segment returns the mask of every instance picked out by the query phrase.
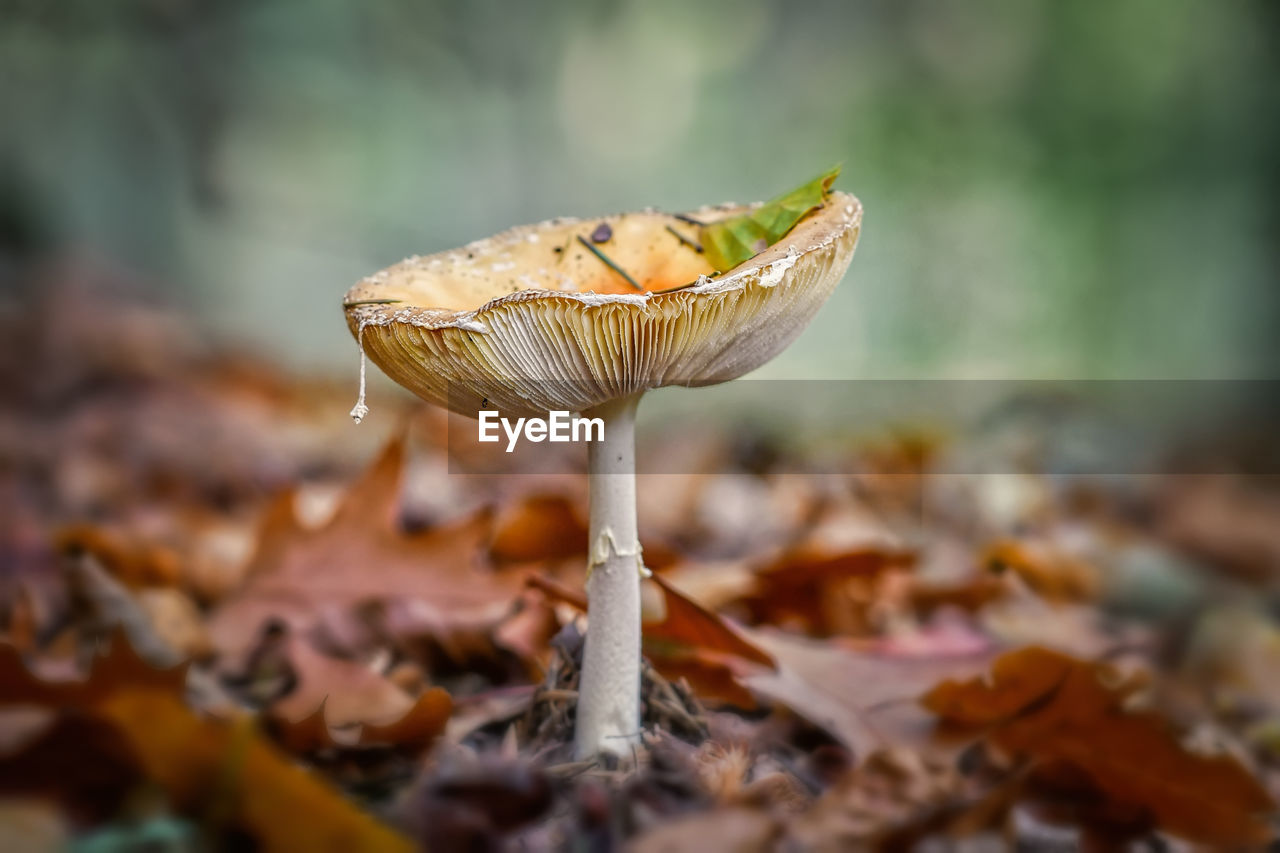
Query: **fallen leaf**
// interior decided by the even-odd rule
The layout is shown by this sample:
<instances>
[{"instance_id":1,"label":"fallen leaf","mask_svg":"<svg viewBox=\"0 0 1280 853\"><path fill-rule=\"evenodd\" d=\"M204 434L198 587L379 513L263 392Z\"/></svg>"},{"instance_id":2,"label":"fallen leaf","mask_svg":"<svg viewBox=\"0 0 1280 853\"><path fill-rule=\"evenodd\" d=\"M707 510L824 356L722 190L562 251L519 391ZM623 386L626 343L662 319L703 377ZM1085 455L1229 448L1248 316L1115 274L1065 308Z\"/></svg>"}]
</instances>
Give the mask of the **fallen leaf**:
<instances>
[{"instance_id":1,"label":"fallen leaf","mask_svg":"<svg viewBox=\"0 0 1280 853\"><path fill-rule=\"evenodd\" d=\"M409 748L416 751L423 751L446 729L453 707L452 700L446 690L433 686L422 693L407 712L397 720L380 724L369 722L361 727L359 741L360 745L389 745Z\"/></svg>"},{"instance_id":2,"label":"fallen leaf","mask_svg":"<svg viewBox=\"0 0 1280 853\"><path fill-rule=\"evenodd\" d=\"M1185 747L1165 717L1151 710L1131 711L1124 707L1138 685L1132 680L1121 680L1110 666L1075 659L1043 648L1033 647L1006 654L995 662L989 678L942 682L922 698L923 705L948 723L987 728L989 740L1004 751L1039 761L1062 762L1078 768L1116 802L1146 808L1166 830L1195 841L1218 845L1260 844L1270 837L1265 816L1276 807L1265 790L1232 756L1208 755Z\"/></svg>"},{"instance_id":3,"label":"fallen leaf","mask_svg":"<svg viewBox=\"0 0 1280 853\"><path fill-rule=\"evenodd\" d=\"M280 716L266 716L264 727L278 744L291 754L306 756L325 750L330 750L342 745L354 744L354 738L348 737L349 733L335 733L326 718L324 701L312 712L296 719Z\"/></svg>"},{"instance_id":4,"label":"fallen leaf","mask_svg":"<svg viewBox=\"0 0 1280 853\"><path fill-rule=\"evenodd\" d=\"M669 570L662 572L663 577L680 589L690 598L712 611L734 606L738 602L755 594L758 587L754 573L745 560L710 562L680 562Z\"/></svg>"},{"instance_id":5,"label":"fallen leaf","mask_svg":"<svg viewBox=\"0 0 1280 853\"><path fill-rule=\"evenodd\" d=\"M275 739L290 753L306 755L325 750L355 751L367 747L390 747L413 754L424 753L447 728L453 708L452 700L446 690L435 687L425 690L400 718L383 724L369 723L337 729L328 718L324 701L314 712L295 720L279 717L269 719L269 727Z\"/></svg>"},{"instance_id":6,"label":"fallen leaf","mask_svg":"<svg viewBox=\"0 0 1280 853\"><path fill-rule=\"evenodd\" d=\"M654 574L651 579L664 593L665 613L663 620L644 624L644 637L655 646L693 649L703 653L713 653L770 667L774 666L773 658L749 640L722 617L708 610L684 595L660 575Z\"/></svg>"},{"instance_id":7,"label":"fallen leaf","mask_svg":"<svg viewBox=\"0 0 1280 853\"><path fill-rule=\"evenodd\" d=\"M561 626L553 606L543 597L527 593L520 601L513 615L495 629L493 639L496 645L516 655L525 665L533 681L540 679L545 657L549 652L551 640L559 630Z\"/></svg>"},{"instance_id":8,"label":"fallen leaf","mask_svg":"<svg viewBox=\"0 0 1280 853\"><path fill-rule=\"evenodd\" d=\"M224 820L248 833L266 851L320 850L411 851L407 840L348 803L339 793L291 763L255 734L249 721L230 723L199 718L174 697L155 690L128 690L110 695L94 711L126 735L148 776L165 788L177 808L186 813L221 815Z\"/></svg>"},{"instance_id":9,"label":"fallen leaf","mask_svg":"<svg viewBox=\"0 0 1280 853\"><path fill-rule=\"evenodd\" d=\"M502 508L495 517L493 537L490 546L490 554L498 562L522 562L568 558L587 553L588 529L578 510L568 499L559 495L536 494L526 496Z\"/></svg>"},{"instance_id":10,"label":"fallen leaf","mask_svg":"<svg viewBox=\"0 0 1280 853\"><path fill-rule=\"evenodd\" d=\"M277 739L291 751L306 753L328 748L379 744L424 750L446 727L452 705L448 692L436 687L414 698L382 674L362 664L325 655L314 649L306 639L278 624L270 629L251 659L249 678L257 670L273 674L287 667L293 684L286 694L272 703L267 712Z\"/></svg>"},{"instance_id":11,"label":"fallen leaf","mask_svg":"<svg viewBox=\"0 0 1280 853\"><path fill-rule=\"evenodd\" d=\"M1096 569L1084 561L1046 542L1006 539L991 543L986 549L980 562L988 571L996 573L1007 571L1015 573L1036 593L1050 601L1086 601L1096 599L1100 589L1100 579Z\"/></svg>"},{"instance_id":12,"label":"fallen leaf","mask_svg":"<svg viewBox=\"0 0 1280 853\"><path fill-rule=\"evenodd\" d=\"M990 654L969 651L949 657L925 658L864 651L767 630L751 629L748 636L753 643L771 655L778 665L774 671L757 671L741 678L744 685L755 693L786 708L832 735L861 759L906 740L917 742L924 740L928 721L917 706L918 698L942 678L979 672L990 662Z\"/></svg>"},{"instance_id":13,"label":"fallen leaf","mask_svg":"<svg viewBox=\"0 0 1280 853\"><path fill-rule=\"evenodd\" d=\"M588 547L588 524L579 508L579 502L563 494L534 491L501 502L493 520L493 532L488 555L501 567L517 566L522 563L541 563L579 559L581 568L585 570ZM641 537L645 562L649 568L662 569L676 562L679 556L659 537L651 536L646 530Z\"/></svg>"},{"instance_id":14,"label":"fallen leaf","mask_svg":"<svg viewBox=\"0 0 1280 853\"><path fill-rule=\"evenodd\" d=\"M377 720L395 719L407 712L413 703L412 698L384 676L363 664L331 657L315 650L305 639L294 632L282 628L279 635L264 639L265 649L254 655L257 660L277 656L293 673L293 688L270 706L270 714L288 720L299 720L313 713L324 704L326 718L330 725L339 727Z\"/></svg>"},{"instance_id":15,"label":"fallen leaf","mask_svg":"<svg viewBox=\"0 0 1280 853\"><path fill-rule=\"evenodd\" d=\"M552 600L567 604L581 612L585 613L589 605L585 594L572 589L544 575L534 574L527 577L526 582L532 588L539 589Z\"/></svg>"},{"instance_id":16,"label":"fallen leaf","mask_svg":"<svg viewBox=\"0 0 1280 853\"><path fill-rule=\"evenodd\" d=\"M234 662L241 659L268 621L279 619L298 631L312 627L325 608L347 608L374 600L411 606L418 627L448 641L452 630L484 630L502 621L524 584L520 572L494 572L485 561L492 523L488 512L411 535L400 530L398 498L404 454L404 438L394 438L366 473L351 487L328 522L312 530L299 524L288 496L277 501L266 515L245 586L218 606L209 618L209 631L216 649Z\"/></svg>"},{"instance_id":17,"label":"fallen leaf","mask_svg":"<svg viewBox=\"0 0 1280 853\"><path fill-rule=\"evenodd\" d=\"M747 708L755 708L755 700L739 681L740 674L774 666L771 656L756 646L722 617L709 611L687 597L656 573L651 579L662 593L663 605L660 619L652 618L642 624L642 650L658 671L669 680L686 679L698 697L725 701ZM527 582L551 597L585 612L588 607L585 597L544 576L532 575Z\"/></svg>"},{"instance_id":18,"label":"fallen leaf","mask_svg":"<svg viewBox=\"0 0 1280 853\"><path fill-rule=\"evenodd\" d=\"M875 603L875 584L885 573L909 569L917 559L913 551L876 545L841 549L831 549L814 545L804 545L789 550L755 571L756 591L745 599L754 623L798 628L817 636L870 633L868 608Z\"/></svg>"},{"instance_id":19,"label":"fallen leaf","mask_svg":"<svg viewBox=\"0 0 1280 853\"><path fill-rule=\"evenodd\" d=\"M751 210L747 213L704 225L700 228L701 240L707 259L718 272L725 272L732 269L780 240L803 218L813 210L823 204L840 170L837 166L810 181Z\"/></svg>"},{"instance_id":20,"label":"fallen leaf","mask_svg":"<svg viewBox=\"0 0 1280 853\"><path fill-rule=\"evenodd\" d=\"M0 705L34 705L52 708L89 706L115 691L126 688L165 691L177 696L182 695L187 679L187 664L182 664L166 669L155 668L141 658L121 632L117 632L107 643L105 653L92 662L87 674L81 678L59 678L29 667L18 650L9 644L0 644Z\"/></svg>"},{"instance_id":21,"label":"fallen leaf","mask_svg":"<svg viewBox=\"0 0 1280 853\"><path fill-rule=\"evenodd\" d=\"M643 623L642 627L643 651L659 672L669 680L685 679L700 698L725 701L746 708L755 708L755 699L742 684L742 675L774 666L773 658L754 644L726 620L686 597L658 574L651 579L662 590L665 610L662 620Z\"/></svg>"},{"instance_id":22,"label":"fallen leaf","mask_svg":"<svg viewBox=\"0 0 1280 853\"><path fill-rule=\"evenodd\" d=\"M31 790L39 767L48 789L100 808L114 802L104 791L126 793L143 777L161 783L179 808L194 814L216 815L251 833L264 849L408 850L403 840L345 802L339 794L282 759L255 734L248 719L234 724L199 717L182 703L186 665L158 671L141 660L122 636L116 635L106 655L95 661L85 679L50 681L31 671L12 647L0 646L0 704L62 709L49 728L37 732L4 759L0 782L8 791ZM280 814L311 813L308 821L280 821ZM87 775L76 768L87 760L98 773ZM444 720L439 719L436 731L443 730Z\"/></svg>"},{"instance_id":23,"label":"fallen leaf","mask_svg":"<svg viewBox=\"0 0 1280 853\"><path fill-rule=\"evenodd\" d=\"M987 575L982 575L967 580L942 582L920 579L914 580L909 589L909 599L912 609L924 618L949 607L970 613L977 613L989 605L1005 598L1010 592L1009 585L1000 578Z\"/></svg>"},{"instance_id":24,"label":"fallen leaf","mask_svg":"<svg viewBox=\"0 0 1280 853\"><path fill-rule=\"evenodd\" d=\"M92 554L109 573L131 589L159 586L168 587L177 585L181 578L181 560L175 551L128 534L121 530L87 524L66 526L56 534L55 543L57 549L75 559L86 553Z\"/></svg>"},{"instance_id":25,"label":"fallen leaf","mask_svg":"<svg viewBox=\"0 0 1280 853\"><path fill-rule=\"evenodd\" d=\"M1011 718L1048 696L1066 679L1076 662L1067 656L1033 647L1002 655L992 663L990 685L979 679L964 682L948 679L934 687L920 698L926 708L949 722L967 726L989 726Z\"/></svg>"}]
</instances>

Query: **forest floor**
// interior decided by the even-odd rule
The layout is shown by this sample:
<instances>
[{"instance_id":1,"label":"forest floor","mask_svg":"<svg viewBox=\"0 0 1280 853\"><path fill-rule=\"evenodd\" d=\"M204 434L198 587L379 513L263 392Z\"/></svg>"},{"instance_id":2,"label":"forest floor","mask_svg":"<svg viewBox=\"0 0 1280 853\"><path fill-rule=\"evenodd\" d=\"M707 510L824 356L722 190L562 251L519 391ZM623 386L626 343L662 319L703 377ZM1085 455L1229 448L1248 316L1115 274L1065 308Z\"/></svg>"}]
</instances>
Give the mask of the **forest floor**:
<instances>
[{"instance_id":1,"label":"forest floor","mask_svg":"<svg viewBox=\"0 0 1280 853\"><path fill-rule=\"evenodd\" d=\"M902 430L894 440L847 440L837 464L737 424L645 435L645 452L680 456L684 472L639 477L641 538L655 579L645 584L644 732L631 758L581 763L572 754L587 542L585 475L572 472L449 473L470 450L448 439L458 420L378 386L365 425L349 421L355 377L306 377L211 343L186 317L92 284L98 273L73 266L48 273L25 306L0 315L0 564L0 848L134 849L397 850L688 850L1007 849L1259 849L1275 838L1280 775L1280 491L1275 480L1224 465L1218 474L1118 478L1050 476L1034 468L987 475L932 476L941 460L989 438ZM1045 428L1014 416L1014 431Z\"/></svg>"}]
</instances>

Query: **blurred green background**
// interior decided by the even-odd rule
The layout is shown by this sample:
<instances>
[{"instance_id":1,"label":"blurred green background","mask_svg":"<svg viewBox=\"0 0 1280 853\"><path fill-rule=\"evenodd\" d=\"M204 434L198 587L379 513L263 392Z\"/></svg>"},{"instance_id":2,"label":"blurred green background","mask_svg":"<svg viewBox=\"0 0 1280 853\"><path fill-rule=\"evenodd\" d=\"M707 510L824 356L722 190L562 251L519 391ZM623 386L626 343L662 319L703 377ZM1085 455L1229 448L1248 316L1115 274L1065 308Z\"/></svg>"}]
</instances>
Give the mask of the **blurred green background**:
<instances>
[{"instance_id":1,"label":"blurred green background","mask_svg":"<svg viewBox=\"0 0 1280 853\"><path fill-rule=\"evenodd\" d=\"M305 367L355 369L356 350L342 322L339 297L355 279L410 254L442 250L515 224L563 214L586 216L651 205L675 211L709 202L766 198L842 161L840 187L860 195L867 209L865 230L850 275L801 341L761 372L771 377L1251 377L1277 375L1274 346L1280 227L1280 3L1173 0L795 3L754 0L538 3L293 0L0 0L0 237L10 286L25 260L50 251L89 252L131 270L226 334Z\"/></svg>"}]
</instances>

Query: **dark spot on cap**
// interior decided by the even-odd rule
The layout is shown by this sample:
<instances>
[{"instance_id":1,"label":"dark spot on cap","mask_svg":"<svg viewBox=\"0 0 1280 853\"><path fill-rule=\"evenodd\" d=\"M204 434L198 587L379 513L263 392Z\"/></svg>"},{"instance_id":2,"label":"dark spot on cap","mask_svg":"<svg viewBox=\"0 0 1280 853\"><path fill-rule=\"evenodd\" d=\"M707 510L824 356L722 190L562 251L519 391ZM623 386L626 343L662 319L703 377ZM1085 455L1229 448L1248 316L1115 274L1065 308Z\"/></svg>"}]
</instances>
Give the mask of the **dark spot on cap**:
<instances>
[{"instance_id":1,"label":"dark spot on cap","mask_svg":"<svg viewBox=\"0 0 1280 853\"><path fill-rule=\"evenodd\" d=\"M590 239L597 244L606 242L612 238L612 228L606 223L601 223L592 233Z\"/></svg>"}]
</instances>

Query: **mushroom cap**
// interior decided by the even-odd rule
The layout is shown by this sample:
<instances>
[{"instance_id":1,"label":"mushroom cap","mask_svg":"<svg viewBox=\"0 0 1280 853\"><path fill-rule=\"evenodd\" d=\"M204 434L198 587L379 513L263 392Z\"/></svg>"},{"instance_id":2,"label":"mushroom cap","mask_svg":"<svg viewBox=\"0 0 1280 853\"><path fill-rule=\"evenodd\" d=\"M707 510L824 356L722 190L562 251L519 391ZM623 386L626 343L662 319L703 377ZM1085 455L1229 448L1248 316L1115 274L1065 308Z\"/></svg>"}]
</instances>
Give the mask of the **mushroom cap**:
<instances>
[{"instance_id":1,"label":"mushroom cap","mask_svg":"<svg viewBox=\"0 0 1280 853\"><path fill-rule=\"evenodd\" d=\"M425 399L474 418L483 407L522 417L557 410L584 412L610 400L666 385L701 386L732 380L764 364L794 340L833 291L851 261L860 231L862 208L855 196L835 191L779 241L733 269L716 276L706 258L671 232L696 242L698 230L679 217L654 211L627 213L592 220L560 219L515 228L451 251L408 259L359 281L345 296L347 322L369 358L394 380ZM689 218L708 223L749 211L753 206L722 205L690 212ZM641 286L637 289L583 244L594 246Z\"/></svg>"}]
</instances>

